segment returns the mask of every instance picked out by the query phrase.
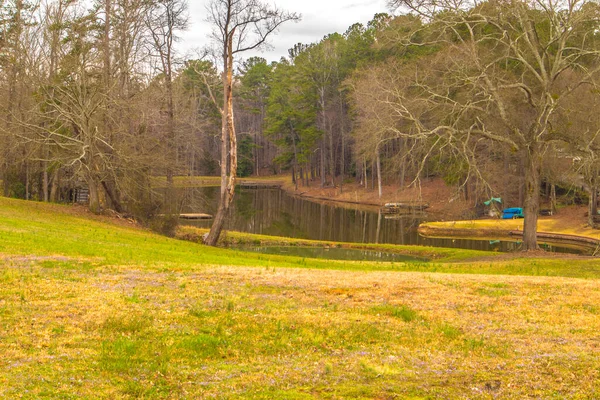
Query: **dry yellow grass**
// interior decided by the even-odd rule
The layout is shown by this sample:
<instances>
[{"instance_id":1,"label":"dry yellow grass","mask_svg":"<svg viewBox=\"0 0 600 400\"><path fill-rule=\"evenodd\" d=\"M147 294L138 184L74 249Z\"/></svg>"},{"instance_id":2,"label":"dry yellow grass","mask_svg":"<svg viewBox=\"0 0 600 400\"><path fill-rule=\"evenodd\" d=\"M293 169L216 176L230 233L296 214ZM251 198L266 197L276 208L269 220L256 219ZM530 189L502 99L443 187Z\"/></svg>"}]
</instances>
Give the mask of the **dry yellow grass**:
<instances>
[{"instance_id":1,"label":"dry yellow grass","mask_svg":"<svg viewBox=\"0 0 600 400\"><path fill-rule=\"evenodd\" d=\"M599 263L593 258L576 257L481 259L468 261L467 251L458 252L457 262L391 264L385 263L353 263L266 256L213 248L166 238L126 225L121 226L90 219L70 208L0 198L0 398L55 399L147 399L246 398L272 399L425 398L447 399L532 398L596 398L598 394L600 306ZM498 274L529 274L537 276L523 277ZM439 270L471 275L443 274ZM447 260L454 250L445 250ZM566 275L586 279L562 278Z\"/></svg>"},{"instance_id":2,"label":"dry yellow grass","mask_svg":"<svg viewBox=\"0 0 600 400\"><path fill-rule=\"evenodd\" d=\"M585 210L580 207L568 207L560 211L558 215L547 217L540 217L538 220L538 232L568 235L575 235L600 240L600 230L591 228L588 224L584 214ZM487 234L497 233L502 235L509 232L523 229L523 219L483 219L479 220L451 221L429 222L422 226L429 227L447 230L471 230L474 232L483 232Z\"/></svg>"},{"instance_id":3,"label":"dry yellow grass","mask_svg":"<svg viewBox=\"0 0 600 400\"><path fill-rule=\"evenodd\" d=\"M598 348L600 286L596 280L557 278L400 273L229 267L202 267L164 270L129 267L76 268L77 261L19 258L5 258L1 289L0 397L5 398L288 398L593 398L598 394L600 363Z\"/></svg>"}]
</instances>

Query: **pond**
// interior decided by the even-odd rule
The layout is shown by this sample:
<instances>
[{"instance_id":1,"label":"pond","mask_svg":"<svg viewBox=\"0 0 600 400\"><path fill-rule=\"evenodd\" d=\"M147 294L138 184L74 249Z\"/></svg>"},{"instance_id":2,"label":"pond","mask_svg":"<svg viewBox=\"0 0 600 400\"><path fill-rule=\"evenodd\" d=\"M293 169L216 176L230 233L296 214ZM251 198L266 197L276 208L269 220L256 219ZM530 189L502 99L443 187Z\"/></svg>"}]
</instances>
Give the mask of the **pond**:
<instances>
[{"instance_id":1,"label":"pond","mask_svg":"<svg viewBox=\"0 0 600 400\"><path fill-rule=\"evenodd\" d=\"M426 238L419 235L417 229L419 225L426 217L414 214L387 216L374 211L313 201L290 195L280 189L237 189L225 229L259 234L317 240L362 243L381 243L458 248L491 251L509 251L518 250L520 245L516 242L464 239ZM180 195L183 213L206 213L214 215L217 210L219 187L182 188ZM208 228L212 224L212 220L181 220L182 224ZM558 252L581 253L581 249L547 245L547 250Z\"/></svg>"},{"instance_id":2,"label":"pond","mask_svg":"<svg viewBox=\"0 0 600 400\"><path fill-rule=\"evenodd\" d=\"M369 250L341 248L333 247L313 247L291 246L244 246L238 248L239 250L264 253L265 254L271 254L311 258L364 261L391 262L422 262L427 260L414 257L386 252Z\"/></svg>"}]
</instances>

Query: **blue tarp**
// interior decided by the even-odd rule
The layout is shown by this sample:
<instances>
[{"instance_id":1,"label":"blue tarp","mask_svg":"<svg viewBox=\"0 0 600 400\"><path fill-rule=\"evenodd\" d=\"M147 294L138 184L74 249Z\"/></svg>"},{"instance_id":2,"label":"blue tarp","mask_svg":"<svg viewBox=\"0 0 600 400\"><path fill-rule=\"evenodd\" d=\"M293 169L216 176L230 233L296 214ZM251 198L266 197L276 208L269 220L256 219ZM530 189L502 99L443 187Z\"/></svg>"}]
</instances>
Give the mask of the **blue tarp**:
<instances>
[{"instance_id":1,"label":"blue tarp","mask_svg":"<svg viewBox=\"0 0 600 400\"><path fill-rule=\"evenodd\" d=\"M503 219L524 218L523 209L519 207L515 207L513 208L508 208L503 210L502 220Z\"/></svg>"}]
</instances>

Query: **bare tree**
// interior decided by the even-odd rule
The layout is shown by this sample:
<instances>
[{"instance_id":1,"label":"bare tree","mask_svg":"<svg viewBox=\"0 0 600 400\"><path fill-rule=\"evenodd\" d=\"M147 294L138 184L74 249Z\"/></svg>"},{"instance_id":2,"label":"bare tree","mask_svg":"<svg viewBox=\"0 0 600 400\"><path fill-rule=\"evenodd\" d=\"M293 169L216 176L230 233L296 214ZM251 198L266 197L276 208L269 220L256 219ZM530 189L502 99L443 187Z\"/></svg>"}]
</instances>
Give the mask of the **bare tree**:
<instances>
[{"instance_id":1,"label":"bare tree","mask_svg":"<svg viewBox=\"0 0 600 400\"><path fill-rule=\"evenodd\" d=\"M216 245L225 221L227 212L233 199L237 173L237 147L233 113L233 77L234 57L241 53L266 46L268 37L287 21L296 21L301 18L298 14L282 11L258 0L211 0L207 7L208 15L208 20L213 26L212 37L218 47L222 62L223 100L220 112L222 117L221 150L221 193L218 210L210 231L204 242L209 245Z\"/></svg>"},{"instance_id":2,"label":"bare tree","mask_svg":"<svg viewBox=\"0 0 600 400\"><path fill-rule=\"evenodd\" d=\"M175 56L174 46L178 31L186 29L188 23L186 2L181 0L154 0L151 7L148 7L146 23L151 37L151 45L158 59L159 71L164 77L167 125L166 130L167 158L166 179L169 186L173 186L173 169L177 161L175 130L175 117L173 87Z\"/></svg>"},{"instance_id":3,"label":"bare tree","mask_svg":"<svg viewBox=\"0 0 600 400\"><path fill-rule=\"evenodd\" d=\"M564 174L567 179L561 179L576 187L582 187L588 192L589 202L588 224L592 227L598 227L598 191L600 187L600 116L597 111L600 106L600 98L597 87L590 85L581 85L573 91L573 101L561 110L561 116L553 128L569 135L568 144L553 149L554 156L552 160L554 165L571 166ZM580 75L573 72L566 72L562 85L569 85L580 80Z\"/></svg>"},{"instance_id":4,"label":"bare tree","mask_svg":"<svg viewBox=\"0 0 600 400\"><path fill-rule=\"evenodd\" d=\"M523 250L537 250L537 224L539 205L542 160L552 143L568 139L566 135L553 129L562 107L574 100L573 91L580 86L592 85L600 68L600 52L595 37L598 7L597 2L585 0L538 0L483 3L436 0L391 0L390 5L394 8L408 9L420 17L422 23L401 39L407 51L434 45L436 54L426 58L428 62L405 72L411 77L411 82L407 84L405 94L417 95L429 111L423 111L418 115L405 104L398 103L396 110L403 120L410 122L412 132L423 137L439 136L458 146L485 140L523 154L525 184L524 205L525 212ZM568 85L562 84L568 71L576 71L579 77Z\"/></svg>"}]
</instances>

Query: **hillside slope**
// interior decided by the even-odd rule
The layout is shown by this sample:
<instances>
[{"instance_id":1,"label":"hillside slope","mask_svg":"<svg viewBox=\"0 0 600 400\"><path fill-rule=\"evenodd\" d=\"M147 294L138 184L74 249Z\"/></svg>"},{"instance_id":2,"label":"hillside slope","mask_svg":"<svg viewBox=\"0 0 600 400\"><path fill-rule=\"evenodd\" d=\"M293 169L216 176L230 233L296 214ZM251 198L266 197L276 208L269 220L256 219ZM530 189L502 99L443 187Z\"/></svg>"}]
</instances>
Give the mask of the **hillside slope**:
<instances>
[{"instance_id":1,"label":"hillside slope","mask_svg":"<svg viewBox=\"0 0 600 400\"><path fill-rule=\"evenodd\" d=\"M71 208L0 199L0 398L99 399L251 398L257 399L364 398L593 398L598 391L600 365L597 336L600 292L597 279L353 270L343 263L275 258L201 246L158 236L138 228L87 215ZM547 274L576 272L577 276L599 277L595 259L518 259L495 262L489 259L468 263L416 263L407 269L434 271ZM364 263L358 269L383 268L383 265Z\"/></svg>"}]
</instances>

